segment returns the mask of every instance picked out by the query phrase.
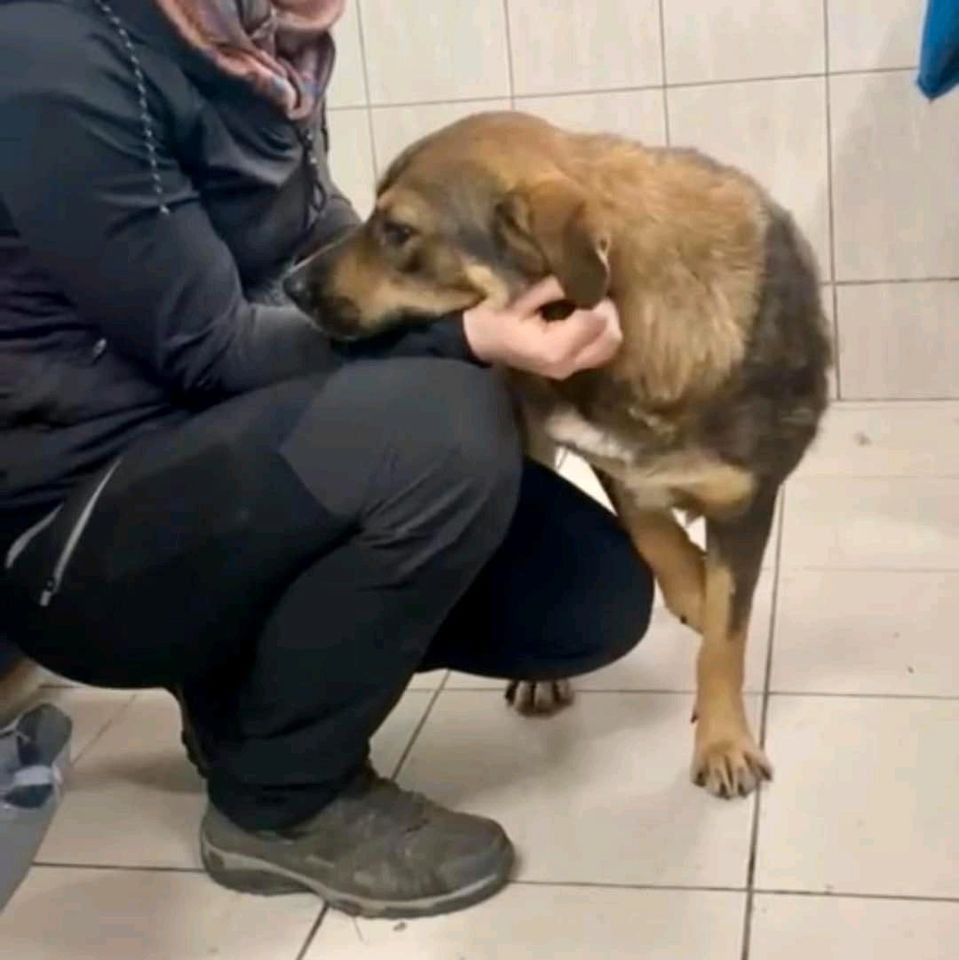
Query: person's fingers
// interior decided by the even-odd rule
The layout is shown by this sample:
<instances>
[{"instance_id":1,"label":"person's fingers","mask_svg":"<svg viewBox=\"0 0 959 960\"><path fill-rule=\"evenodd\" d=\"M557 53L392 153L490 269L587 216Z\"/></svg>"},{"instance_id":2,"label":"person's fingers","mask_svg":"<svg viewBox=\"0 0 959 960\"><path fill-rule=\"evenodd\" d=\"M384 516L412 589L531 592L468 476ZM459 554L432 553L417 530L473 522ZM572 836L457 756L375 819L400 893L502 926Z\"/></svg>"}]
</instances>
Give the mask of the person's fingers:
<instances>
[{"instance_id":1,"label":"person's fingers","mask_svg":"<svg viewBox=\"0 0 959 960\"><path fill-rule=\"evenodd\" d=\"M551 366L563 367L568 364L583 351L604 335L607 324L606 319L592 311L578 310L571 314L565 319L548 324L543 331L543 341L545 358Z\"/></svg>"},{"instance_id":2,"label":"person's fingers","mask_svg":"<svg viewBox=\"0 0 959 960\"><path fill-rule=\"evenodd\" d=\"M576 371L602 366L614 357L623 340L617 309L611 301L604 301L591 311L578 311L567 318L567 323L571 320L578 324L582 324L581 331L570 335L559 355L555 357L551 376L562 378Z\"/></svg>"},{"instance_id":3,"label":"person's fingers","mask_svg":"<svg viewBox=\"0 0 959 960\"><path fill-rule=\"evenodd\" d=\"M538 313L542 308L551 303L564 299L564 292L557 278L550 276L536 283L517 298L512 305L512 309L520 316L525 318L530 315Z\"/></svg>"}]
</instances>

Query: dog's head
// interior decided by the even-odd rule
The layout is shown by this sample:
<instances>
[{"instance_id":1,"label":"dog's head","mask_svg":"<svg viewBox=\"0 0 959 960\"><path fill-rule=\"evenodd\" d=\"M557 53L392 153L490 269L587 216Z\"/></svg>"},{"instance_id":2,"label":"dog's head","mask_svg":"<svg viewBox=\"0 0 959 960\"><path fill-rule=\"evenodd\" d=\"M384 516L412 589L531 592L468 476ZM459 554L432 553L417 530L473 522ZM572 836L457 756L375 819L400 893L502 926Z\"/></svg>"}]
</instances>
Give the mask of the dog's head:
<instances>
[{"instance_id":1,"label":"dog's head","mask_svg":"<svg viewBox=\"0 0 959 960\"><path fill-rule=\"evenodd\" d=\"M374 212L360 228L301 262L286 279L286 290L295 303L334 338L349 339L366 336L405 321L423 322L489 299L503 306L532 282L553 273L559 279L568 299L576 306L594 306L609 289L608 237L600 210L562 164L567 135L541 120L513 112L476 115L451 125L407 148L394 162L379 185Z\"/></svg>"}]
</instances>

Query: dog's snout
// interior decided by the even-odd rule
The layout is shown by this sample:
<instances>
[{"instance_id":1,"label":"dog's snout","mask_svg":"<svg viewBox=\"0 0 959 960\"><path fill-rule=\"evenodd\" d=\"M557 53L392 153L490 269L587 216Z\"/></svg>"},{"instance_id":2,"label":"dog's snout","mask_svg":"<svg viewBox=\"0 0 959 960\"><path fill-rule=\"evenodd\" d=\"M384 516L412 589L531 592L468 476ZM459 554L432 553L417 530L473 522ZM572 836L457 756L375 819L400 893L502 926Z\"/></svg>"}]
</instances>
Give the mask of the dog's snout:
<instances>
[{"instance_id":1,"label":"dog's snout","mask_svg":"<svg viewBox=\"0 0 959 960\"><path fill-rule=\"evenodd\" d=\"M312 299L309 272L304 263L290 271L283 280L283 288L286 295L296 306L305 312L309 312L312 304Z\"/></svg>"}]
</instances>

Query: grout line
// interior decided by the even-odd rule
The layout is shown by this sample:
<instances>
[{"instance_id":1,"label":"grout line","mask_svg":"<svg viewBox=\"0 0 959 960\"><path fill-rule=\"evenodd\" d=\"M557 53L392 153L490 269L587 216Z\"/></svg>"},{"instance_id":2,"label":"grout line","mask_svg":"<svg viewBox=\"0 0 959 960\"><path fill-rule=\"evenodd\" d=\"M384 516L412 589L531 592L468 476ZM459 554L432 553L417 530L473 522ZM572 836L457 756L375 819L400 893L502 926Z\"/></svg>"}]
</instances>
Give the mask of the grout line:
<instances>
[{"instance_id":1,"label":"grout line","mask_svg":"<svg viewBox=\"0 0 959 960\"><path fill-rule=\"evenodd\" d=\"M439 697L444 691L449 678L449 671L434 691L425 709L395 767L391 777L394 781L399 775L415 744L421 732L425 726Z\"/></svg>"},{"instance_id":2,"label":"grout line","mask_svg":"<svg viewBox=\"0 0 959 960\"><path fill-rule=\"evenodd\" d=\"M665 16L664 8L665 0L659 0L658 7L660 34L662 97L665 143L667 147L672 144L670 123L668 90L669 90L667 60Z\"/></svg>"},{"instance_id":3,"label":"grout line","mask_svg":"<svg viewBox=\"0 0 959 960\"><path fill-rule=\"evenodd\" d=\"M320 908L318 915L306 937L304 944L296 956L294 960L304 960L313 943L318 932L330 909L328 905L324 904Z\"/></svg>"},{"instance_id":4,"label":"grout line","mask_svg":"<svg viewBox=\"0 0 959 960\"><path fill-rule=\"evenodd\" d=\"M851 280L834 280L834 285L838 287L852 287L886 285L903 285L925 283L950 283L959 281L959 276L942 275L944 276L935 276L908 278L898 278Z\"/></svg>"},{"instance_id":5,"label":"grout line","mask_svg":"<svg viewBox=\"0 0 959 960\"><path fill-rule=\"evenodd\" d=\"M833 142L830 69L830 39L829 6L828 0L822 0L825 79L824 83L826 142L828 225L829 249L829 272L833 285L830 291L832 303L832 330L834 357L833 364L836 398L842 398L842 373L840 365L840 341L838 299L838 294L835 282L837 277L836 258L835 193L835 182L833 158Z\"/></svg>"},{"instance_id":6,"label":"grout line","mask_svg":"<svg viewBox=\"0 0 959 960\"><path fill-rule=\"evenodd\" d=\"M515 81L513 61L513 52L510 16L509 0L502 0L505 26L506 46L508 74L508 84L510 108L515 110Z\"/></svg>"},{"instance_id":7,"label":"grout line","mask_svg":"<svg viewBox=\"0 0 959 960\"><path fill-rule=\"evenodd\" d=\"M777 533L773 571L772 593L768 626L767 645L760 716L759 741L761 748L765 749L768 725L768 717L780 578L787 490L785 484L781 490L777 505L775 522ZM756 792L753 810L747 871L747 890L743 921L741 960L749 960L755 897L755 882L763 792L760 788Z\"/></svg>"},{"instance_id":8,"label":"grout line","mask_svg":"<svg viewBox=\"0 0 959 960\"><path fill-rule=\"evenodd\" d=\"M549 881L527 880L514 880L511 886L547 888L559 888L615 890L727 893L742 894L746 892L743 887L716 885L706 885L654 884L610 882Z\"/></svg>"},{"instance_id":9,"label":"grout line","mask_svg":"<svg viewBox=\"0 0 959 960\"><path fill-rule=\"evenodd\" d=\"M770 696L775 697L787 697L799 699L826 699L896 701L919 701L952 702L959 701L959 695L929 694L875 693L814 692L781 690L772 690Z\"/></svg>"},{"instance_id":10,"label":"grout line","mask_svg":"<svg viewBox=\"0 0 959 960\"><path fill-rule=\"evenodd\" d=\"M87 871L98 871L144 873L162 873L198 876L205 876L206 872L200 868L195 868L164 866L126 865L77 863L53 861L38 860L33 862L32 867L42 869L63 869Z\"/></svg>"},{"instance_id":11,"label":"grout line","mask_svg":"<svg viewBox=\"0 0 959 960\"><path fill-rule=\"evenodd\" d=\"M824 72L809 72L805 73L688 82L668 83L668 90L689 89L795 80L822 79L828 75ZM663 89L666 84L639 84L634 85L558 90L532 94L528 93L515 94L515 100L539 99L648 91ZM475 103L504 98L502 93L491 93L481 96L434 98L410 101L370 101L369 106L376 109ZM832 71L829 76L848 76L905 73L913 72L915 67L896 67L855 70ZM352 109L346 105L330 109ZM365 56L364 52L364 74L365 70Z\"/></svg>"},{"instance_id":12,"label":"grout line","mask_svg":"<svg viewBox=\"0 0 959 960\"><path fill-rule=\"evenodd\" d=\"M831 691L807 691L770 688L768 698L790 697L795 698L814 698L860 700L938 701L949 702L959 701L959 695L935 694L870 693ZM658 696L689 697L695 695L695 689L647 688L623 688L585 689L577 688L576 693L577 697L627 696ZM444 692L454 693L500 695L500 688L473 686L475 687L449 686ZM743 691L746 698L765 698L764 690L747 688ZM429 691L417 691L425 694Z\"/></svg>"},{"instance_id":13,"label":"grout line","mask_svg":"<svg viewBox=\"0 0 959 960\"><path fill-rule=\"evenodd\" d=\"M765 896L787 896L811 898L851 900L904 902L921 903L947 903L952 904L959 903L959 897L944 897L916 895L878 894L837 891L819 891L758 888L755 893Z\"/></svg>"},{"instance_id":14,"label":"grout line","mask_svg":"<svg viewBox=\"0 0 959 960\"><path fill-rule=\"evenodd\" d=\"M363 7L362 0L357 0L357 26L364 90L365 103L364 107L365 111L373 166L374 180L378 180L380 176L373 121L373 113L372 109L364 24L363 19Z\"/></svg>"}]
</instances>

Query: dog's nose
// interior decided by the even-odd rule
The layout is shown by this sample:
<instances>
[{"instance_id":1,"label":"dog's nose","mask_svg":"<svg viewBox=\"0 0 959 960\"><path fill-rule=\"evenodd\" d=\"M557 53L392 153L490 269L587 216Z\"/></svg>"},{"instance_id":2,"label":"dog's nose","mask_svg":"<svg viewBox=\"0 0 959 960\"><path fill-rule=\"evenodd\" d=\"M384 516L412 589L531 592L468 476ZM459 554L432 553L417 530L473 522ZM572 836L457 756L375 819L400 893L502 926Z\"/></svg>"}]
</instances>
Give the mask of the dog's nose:
<instances>
[{"instance_id":1,"label":"dog's nose","mask_svg":"<svg viewBox=\"0 0 959 960\"><path fill-rule=\"evenodd\" d=\"M296 306L305 312L309 310L311 302L309 278L307 270L302 265L290 271L286 276L283 282L283 288L286 295Z\"/></svg>"}]
</instances>

